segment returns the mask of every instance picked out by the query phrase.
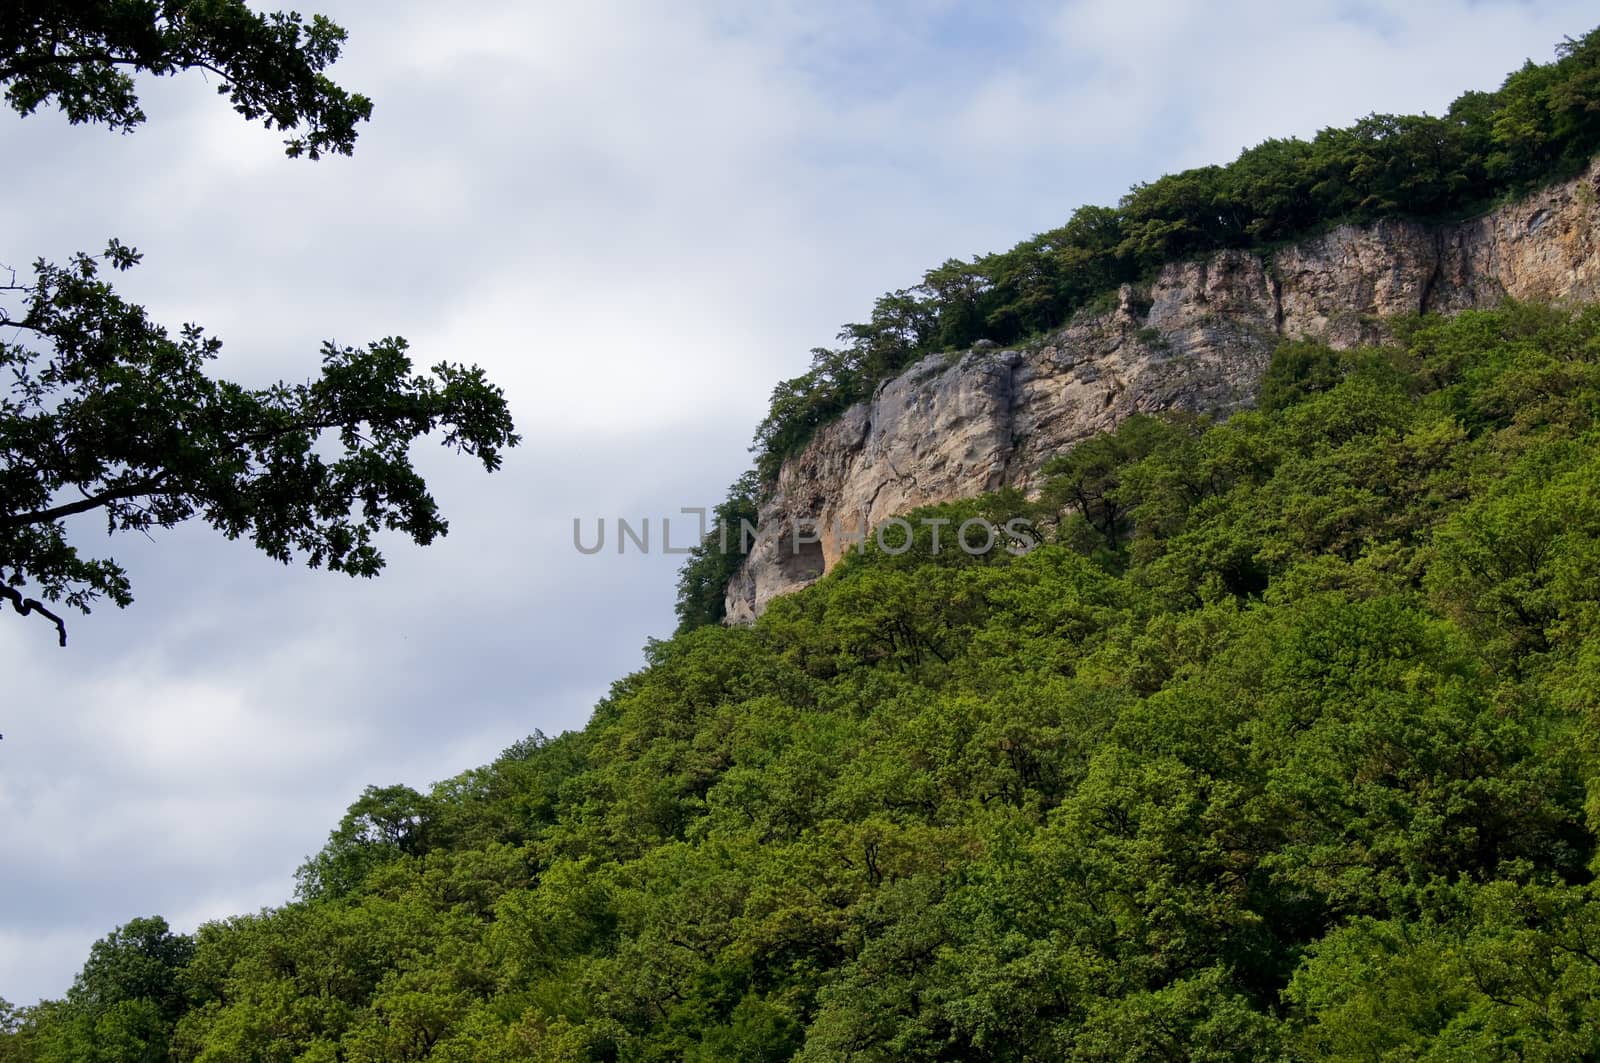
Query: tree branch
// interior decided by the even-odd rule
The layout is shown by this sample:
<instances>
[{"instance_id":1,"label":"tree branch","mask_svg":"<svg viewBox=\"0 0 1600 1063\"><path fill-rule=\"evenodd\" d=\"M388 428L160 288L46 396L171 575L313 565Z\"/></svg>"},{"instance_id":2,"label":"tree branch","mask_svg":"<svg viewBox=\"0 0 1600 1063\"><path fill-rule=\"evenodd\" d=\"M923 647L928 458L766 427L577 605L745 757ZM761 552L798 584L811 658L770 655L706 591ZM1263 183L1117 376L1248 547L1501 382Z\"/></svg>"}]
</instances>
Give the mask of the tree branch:
<instances>
[{"instance_id":1,"label":"tree branch","mask_svg":"<svg viewBox=\"0 0 1600 1063\"><path fill-rule=\"evenodd\" d=\"M32 314L19 319L11 319L4 310L0 310L0 328L15 328L28 330L42 335L47 333L44 327L32 321Z\"/></svg>"},{"instance_id":2,"label":"tree branch","mask_svg":"<svg viewBox=\"0 0 1600 1063\"><path fill-rule=\"evenodd\" d=\"M68 503L46 509L10 515L0 515L0 530L48 522L100 508L112 502L130 499L155 492L172 473L164 472L156 476L140 480ZM234 451L268 442L285 435L307 431L319 432L344 427L349 417L313 416L260 432L241 435L227 441L227 448ZM1 326L13 322L0 321Z\"/></svg>"},{"instance_id":3,"label":"tree branch","mask_svg":"<svg viewBox=\"0 0 1600 1063\"><path fill-rule=\"evenodd\" d=\"M140 68L146 65L136 57L123 56L102 50L85 50L73 52L53 53L20 58L0 66L0 80L7 81L53 66L97 63L109 66L129 66Z\"/></svg>"},{"instance_id":4,"label":"tree branch","mask_svg":"<svg viewBox=\"0 0 1600 1063\"><path fill-rule=\"evenodd\" d=\"M93 510L111 502L133 498L152 493L166 477L164 474L123 487L113 489L76 501L47 509L0 517L0 529L16 528L38 523L47 523L65 517Z\"/></svg>"},{"instance_id":5,"label":"tree branch","mask_svg":"<svg viewBox=\"0 0 1600 1063\"><path fill-rule=\"evenodd\" d=\"M64 648L67 644L67 634L64 620L58 615L45 608L38 600L29 598L25 600L15 588L5 585L0 585L0 598L9 599L15 612L23 616L36 613L53 622L57 629L59 645Z\"/></svg>"}]
</instances>

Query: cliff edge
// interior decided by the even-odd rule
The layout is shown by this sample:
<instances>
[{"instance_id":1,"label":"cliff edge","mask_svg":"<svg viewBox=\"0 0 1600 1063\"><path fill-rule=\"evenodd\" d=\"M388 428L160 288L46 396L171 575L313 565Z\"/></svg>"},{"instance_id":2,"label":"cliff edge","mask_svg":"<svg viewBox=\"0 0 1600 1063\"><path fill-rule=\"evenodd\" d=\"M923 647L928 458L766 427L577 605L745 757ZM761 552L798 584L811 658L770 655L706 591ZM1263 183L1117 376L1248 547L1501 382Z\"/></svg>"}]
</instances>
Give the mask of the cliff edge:
<instances>
[{"instance_id":1,"label":"cliff edge","mask_svg":"<svg viewBox=\"0 0 1600 1063\"><path fill-rule=\"evenodd\" d=\"M1597 159L1582 175L1467 221L1440 225L1391 220L1364 226L1349 225L1268 253L1232 250L1165 266L1148 287L1122 286L1114 309L1080 316L1033 348L929 355L822 429L801 452L783 463L774 491L760 509L757 538L725 593L727 622L750 622L777 596L806 586L831 567L860 532L919 506L968 497L1009 485L1031 490L1047 458L1135 413L1176 409L1221 415L1252 404L1272 351L1284 339L1313 338L1341 348L1383 340L1390 316L1493 306L1506 297L1551 302L1600 299L1600 165ZM805 543L813 527L819 542Z\"/></svg>"}]
</instances>

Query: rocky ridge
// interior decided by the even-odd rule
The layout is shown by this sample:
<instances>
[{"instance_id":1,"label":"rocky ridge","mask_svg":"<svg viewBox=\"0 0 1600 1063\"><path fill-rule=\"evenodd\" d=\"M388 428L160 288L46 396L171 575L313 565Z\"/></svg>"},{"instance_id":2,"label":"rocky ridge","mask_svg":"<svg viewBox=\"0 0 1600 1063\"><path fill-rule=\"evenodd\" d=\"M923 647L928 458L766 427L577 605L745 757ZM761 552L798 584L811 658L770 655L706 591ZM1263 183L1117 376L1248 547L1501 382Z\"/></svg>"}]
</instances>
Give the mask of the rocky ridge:
<instances>
[{"instance_id":1,"label":"rocky ridge","mask_svg":"<svg viewBox=\"0 0 1600 1063\"><path fill-rule=\"evenodd\" d=\"M1272 252L1228 251L1166 266L1148 287L1123 286L1114 309L1084 314L1034 348L929 355L824 428L782 467L774 492L760 509L757 537L725 595L728 622L750 622L775 596L801 588L825 573L862 532L919 506L968 497L1009 485L1031 491L1047 458L1133 414L1175 409L1221 415L1252 404L1272 351L1282 339L1315 338L1341 348L1382 340L1387 318L1422 311L1450 312L1496 304L1504 298L1558 302L1600 300L1600 165L1598 160L1584 174L1468 221L1433 225L1397 220L1339 228Z\"/></svg>"}]
</instances>

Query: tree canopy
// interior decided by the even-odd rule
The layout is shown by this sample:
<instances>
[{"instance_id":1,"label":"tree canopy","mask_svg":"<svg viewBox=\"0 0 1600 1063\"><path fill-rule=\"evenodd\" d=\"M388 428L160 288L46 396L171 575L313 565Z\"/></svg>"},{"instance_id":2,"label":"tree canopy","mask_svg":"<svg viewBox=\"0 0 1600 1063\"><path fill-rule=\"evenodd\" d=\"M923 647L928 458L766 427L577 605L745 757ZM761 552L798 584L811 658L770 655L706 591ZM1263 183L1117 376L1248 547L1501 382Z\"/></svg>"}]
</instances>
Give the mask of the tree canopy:
<instances>
[{"instance_id":1,"label":"tree canopy","mask_svg":"<svg viewBox=\"0 0 1600 1063\"><path fill-rule=\"evenodd\" d=\"M40 613L55 624L60 645L66 645L66 621L45 602L86 611L99 598L124 607L133 600L127 574L114 560L83 555L71 519L96 513L110 532L149 531L199 517L230 538L247 537L270 557L372 577L384 566L374 535L396 530L425 545L448 528L409 455L413 440L439 429L445 445L472 456L491 472L518 441L504 396L478 368L441 360L426 374L413 372L405 340L390 336L359 347L324 344L318 376L255 390L206 375L222 344L193 323L172 334L115 293L107 276L136 266L140 253L112 238L102 255L76 254L64 266L38 258L30 275L0 282L0 366L8 380L0 397L0 593L20 614ZM285 148L290 157L349 153L372 104L332 83L321 71L338 57L344 32L323 17L254 13L238 0L177 3L129 0L74 4L21 0L0 10L0 78L11 106L24 116L53 101L71 122L93 122L126 132L145 121L132 74L168 75L197 68L223 77L218 89L242 116L290 134Z\"/></svg>"},{"instance_id":2,"label":"tree canopy","mask_svg":"<svg viewBox=\"0 0 1600 1063\"><path fill-rule=\"evenodd\" d=\"M285 141L287 155L316 159L326 152L351 155L359 124L371 118L372 101L334 85L322 72L339 57L346 32L320 14L307 23L298 13L256 13L241 0L10 0L0 12L0 80L7 103L21 115L31 115L43 104L54 103L71 123L97 123L126 133L146 121L137 93L134 74L168 75L197 69L220 77L217 89L242 117L291 134Z\"/></svg>"}]
</instances>

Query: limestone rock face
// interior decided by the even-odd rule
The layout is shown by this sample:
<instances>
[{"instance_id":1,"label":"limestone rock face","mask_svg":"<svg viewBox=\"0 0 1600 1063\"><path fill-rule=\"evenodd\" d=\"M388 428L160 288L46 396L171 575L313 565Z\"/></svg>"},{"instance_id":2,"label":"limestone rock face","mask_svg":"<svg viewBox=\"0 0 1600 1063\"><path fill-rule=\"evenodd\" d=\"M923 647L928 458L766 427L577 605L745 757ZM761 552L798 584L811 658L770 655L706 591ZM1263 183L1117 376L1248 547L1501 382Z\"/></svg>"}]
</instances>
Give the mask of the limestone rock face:
<instances>
[{"instance_id":1,"label":"limestone rock face","mask_svg":"<svg viewBox=\"0 0 1600 1063\"><path fill-rule=\"evenodd\" d=\"M1232 249L1164 267L1146 291L1124 286L1115 310L1080 317L1035 348L1002 351L986 340L964 354L929 356L880 386L871 400L853 407L783 465L774 493L761 509L756 540L726 595L728 621L749 623L777 595L801 588L822 574L866 531L919 506L977 495L1007 485L1034 490L1045 460L1134 413L1176 409L1222 415L1252 404L1272 351L1282 339L1309 337L1343 348L1384 339L1386 317L1422 311L1448 312L1497 304L1504 297L1555 302L1600 300L1600 165L1598 161L1584 175L1467 221L1435 226L1397 220L1338 228L1266 255Z\"/></svg>"}]
</instances>

